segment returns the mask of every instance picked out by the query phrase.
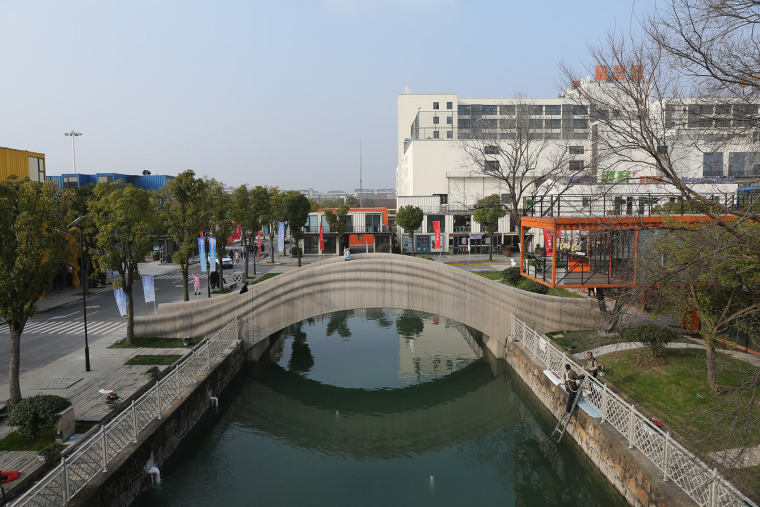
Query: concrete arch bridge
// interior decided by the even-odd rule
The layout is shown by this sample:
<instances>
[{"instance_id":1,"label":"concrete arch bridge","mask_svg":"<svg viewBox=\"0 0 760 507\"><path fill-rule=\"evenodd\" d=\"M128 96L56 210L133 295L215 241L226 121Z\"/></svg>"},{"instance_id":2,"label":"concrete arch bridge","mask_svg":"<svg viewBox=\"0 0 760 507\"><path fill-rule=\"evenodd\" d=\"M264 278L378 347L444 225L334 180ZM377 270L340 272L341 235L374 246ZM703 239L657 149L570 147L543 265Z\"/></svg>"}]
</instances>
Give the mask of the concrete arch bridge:
<instances>
[{"instance_id":1,"label":"concrete arch bridge","mask_svg":"<svg viewBox=\"0 0 760 507\"><path fill-rule=\"evenodd\" d=\"M268 345L268 336L290 325L309 318L337 311L361 308L395 308L415 310L441 315L472 327L484 333L484 343L495 357L503 357L505 343L512 332L511 315L545 332L566 329L583 329L598 325L600 314L595 300L553 297L522 291L445 264L403 255L375 253L354 256L348 263L340 257L331 258L290 271L254 286L245 294L233 293L217 298L159 305L157 316L135 317L135 336L211 337L236 316L239 320L239 336L251 350L252 356L255 360Z\"/></svg>"}]
</instances>

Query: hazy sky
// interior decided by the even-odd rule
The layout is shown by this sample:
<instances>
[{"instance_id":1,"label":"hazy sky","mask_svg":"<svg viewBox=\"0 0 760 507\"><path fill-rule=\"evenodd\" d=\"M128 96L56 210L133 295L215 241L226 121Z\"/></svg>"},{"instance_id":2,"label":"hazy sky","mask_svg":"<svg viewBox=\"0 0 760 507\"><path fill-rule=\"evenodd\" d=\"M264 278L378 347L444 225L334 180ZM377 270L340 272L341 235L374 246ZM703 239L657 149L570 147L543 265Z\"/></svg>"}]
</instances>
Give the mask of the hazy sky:
<instances>
[{"instance_id":1,"label":"hazy sky","mask_svg":"<svg viewBox=\"0 0 760 507\"><path fill-rule=\"evenodd\" d=\"M70 1L0 0L0 146L46 153L48 176L72 172L71 139L62 134L72 128L84 134L76 139L77 170L84 173L100 172L173 174L189 169L230 184L276 185L283 189L352 190L359 187L359 141L361 137L364 188L395 186L396 149L396 97L407 85L413 93L456 93L462 97L555 96L559 90L558 64L563 60L578 66L586 62L587 43L603 36L613 26L627 30L634 3L616 0L564 2L549 0L518 1L412 0L213 1Z\"/></svg>"}]
</instances>

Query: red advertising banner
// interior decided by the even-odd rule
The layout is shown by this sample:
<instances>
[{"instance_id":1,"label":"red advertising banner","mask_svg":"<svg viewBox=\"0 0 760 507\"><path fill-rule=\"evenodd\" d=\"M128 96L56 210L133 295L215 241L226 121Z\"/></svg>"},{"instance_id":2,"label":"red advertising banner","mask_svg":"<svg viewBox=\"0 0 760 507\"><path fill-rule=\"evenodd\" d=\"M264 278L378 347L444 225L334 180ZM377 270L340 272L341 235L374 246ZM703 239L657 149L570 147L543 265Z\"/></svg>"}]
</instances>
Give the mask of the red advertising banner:
<instances>
[{"instance_id":1,"label":"red advertising banner","mask_svg":"<svg viewBox=\"0 0 760 507\"><path fill-rule=\"evenodd\" d=\"M553 255L553 232L550 230L543 229L544 239L544 243L547 255Z\"/></svg>"},{"instance_id":2,"label":"red advertising banner","mask_svg":"<svg viewBox=\"0 0 760 507\"><path fill-rule=\"evenodd\" d=\"M233 236L234 240L240 240L241 238L241 226L237 224L236 225Z\"/></svg>"},{"instance_id":3,"label":"red advertising banner","mask_svg":"<svg viewBox=\"0 0 760 507\"><path fill-rule=\"evenodd\" d=\"M434 220L433 225L435 236L435 244L434 249L439 250L441 249L441 244L440 223L439 221L435 221Z\"/></svg>"},{"instance_id":4,"label":"red advertising banner","mask_svg":"<svg viewBox=\"0 0 760 507\"><path fill-rule=\"evenodd\" d=\"M434 315L432 321L433 324L435 325L439 325L440 320L440 316L438 315Z\"/></svg>"},{"instance_id":5,"label":"red advertising banner","mask_svg":"<svg viewBox=\"0 0 760 507\"><path fill-rule=\"evenodd\" d=\"M261 248L262 244L261 231L258 231L258 255L260 259L261 257Z\"/></svg>"},{"instance_id":6,"label":"red advertising banner","mask_svg":"<svg viewBox=\"0 0 760 507\"><path fill-rule=\"evenodd\" d=\"M324 242L323 231L321 221L319 226L320 238L320 254L324 249Z\"/></svg>"}]
</instances>

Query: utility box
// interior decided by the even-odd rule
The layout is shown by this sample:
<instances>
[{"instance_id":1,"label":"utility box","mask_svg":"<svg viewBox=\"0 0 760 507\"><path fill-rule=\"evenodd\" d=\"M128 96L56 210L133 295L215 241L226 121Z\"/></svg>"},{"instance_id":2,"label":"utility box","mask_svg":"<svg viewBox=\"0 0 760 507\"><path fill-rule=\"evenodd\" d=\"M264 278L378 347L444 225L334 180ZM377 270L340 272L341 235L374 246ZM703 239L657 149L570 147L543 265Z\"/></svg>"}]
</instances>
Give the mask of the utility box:
<instances>
[{"instance_id":1,"label":"utility box","mask_svg":"<svg viewBox=\"0 0 760 507\"><path fill-rule=\"evenodd\" d=\"M65 409L57 413L58 421L56 424L56 439L62 442L66 442L75 432L75 422L74 407L70 406Z\"/></svg>"}]
</instances>

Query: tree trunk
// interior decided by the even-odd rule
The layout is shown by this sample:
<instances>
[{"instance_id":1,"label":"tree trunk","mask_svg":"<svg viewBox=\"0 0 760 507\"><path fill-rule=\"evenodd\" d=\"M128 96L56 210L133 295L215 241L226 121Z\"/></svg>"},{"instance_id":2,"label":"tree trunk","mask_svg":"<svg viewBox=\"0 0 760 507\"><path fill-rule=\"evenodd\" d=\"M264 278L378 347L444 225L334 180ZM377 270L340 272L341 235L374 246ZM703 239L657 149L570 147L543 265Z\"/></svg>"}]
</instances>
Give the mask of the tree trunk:
<instances>
[{"instance_id":1,"label":"tree trunk","mask_svg":"<svg viewBox=\"0 0 760 507\"><path fill-rule=\"evenodd\" d=\"M295 240L295 238L294 237L295 248L297 248L298 262L298 267L302 267L302 252L300 242L302 240Z\"/></svg>"},{"instance_id":2,"label":"tree trunk","mask_svg":"<svg viewBox=\"0 0 760 507\"><path fill-rule=\"evenodd\" d=\"M714 343L714 339L704 336L705 340L707 371L707 379L712 395L719 395L720 391L716 374L716 366L715 361L716 357Z\"/></svg>"},{"instance_id":3,"label":"tree trunk","mask_svg":"<svg viewBox=\"0 0 760 507\"><path fill-rule=\"evenodd\" d=\"M9 372L9 409L11 409L22 400L20 385L20 340L25 324L26 323L10 322L9 320L8 324L10 333L9 342L10 355Z\"/></svg>"},{"instance_id":4,"label":"tree trunk","mask_svg":"<svg viewBox=\"0 0 760 507\"><path fill-rule=\"evenodd\" d=\"M182 275L183 283L183 300L187 302L189 299L189 291L188 287L189 279L189 259L185 258L185 259L180 266L180 271Z\"/></svg>"},{"instance_id":5,"label":"tree trunk","mask_svg":"<svg viewBox=\"0 0 760 507\"><path fill-rule=\"evenodd\" d=\"M134 309L132 293L132 283L124 286L125 291L127 316L127 330L126 341L128 345L133 345L134 327Z\"/></svg>"},{"instance_id":6,"label":"tree trunk","mask_svg":"<svg viewBox=\"0 0 760 507\"><path fill-rule=\"evenodd\" d=\"M492 258L493 250L493 233L489 234L489 244L490 242L489 249L489 261L493 261L493 256Z\"/></svg>"},{"instance_id":7,"label":"tree trunk","mask_svg":"<svg viewBox=\"0 0 760 507\"><path fill-rule=\"evenodd\" d=\"M249 272L248 257L249 257L248 252L248 238L243 232L242 239L243 237L244 265L244 281L248 279Z\"/></svg>"},{"instance_id":8,"label":"tree trunk","mask_svg":"<svg viewBox=\"0 0 760 507\"><path fill-rule=\"evenodd\" d=\"M415 256L414 245L414 234L412 231L410 234L410 241L411 253L413 257Z\"/></svg>"},{"instance_id":9,"label":"tree trunk","mask_svg":"<svg viewBox=\"0 0 760 507\"><path fill-rule=\"evenodd\" d=\"M274 263L275 261L274 236L273 232L275 228L271 227L270 228L270 240L270 263Z\"/></svg>"},{"instance_id":10,"label":"tree trunk","mask_svg":"<svg viewBox=\"0 0 760 507\"><path fill-rule=\"evenodd\" d=\"M619 334L621 326L623 303L618 299L616 299L612 312L609 312L606 307L605 292L604 288L596 288L596 295L599 307L603 318L603 322L599 333L610 334Z\"/></svg>"}]
</instances>

